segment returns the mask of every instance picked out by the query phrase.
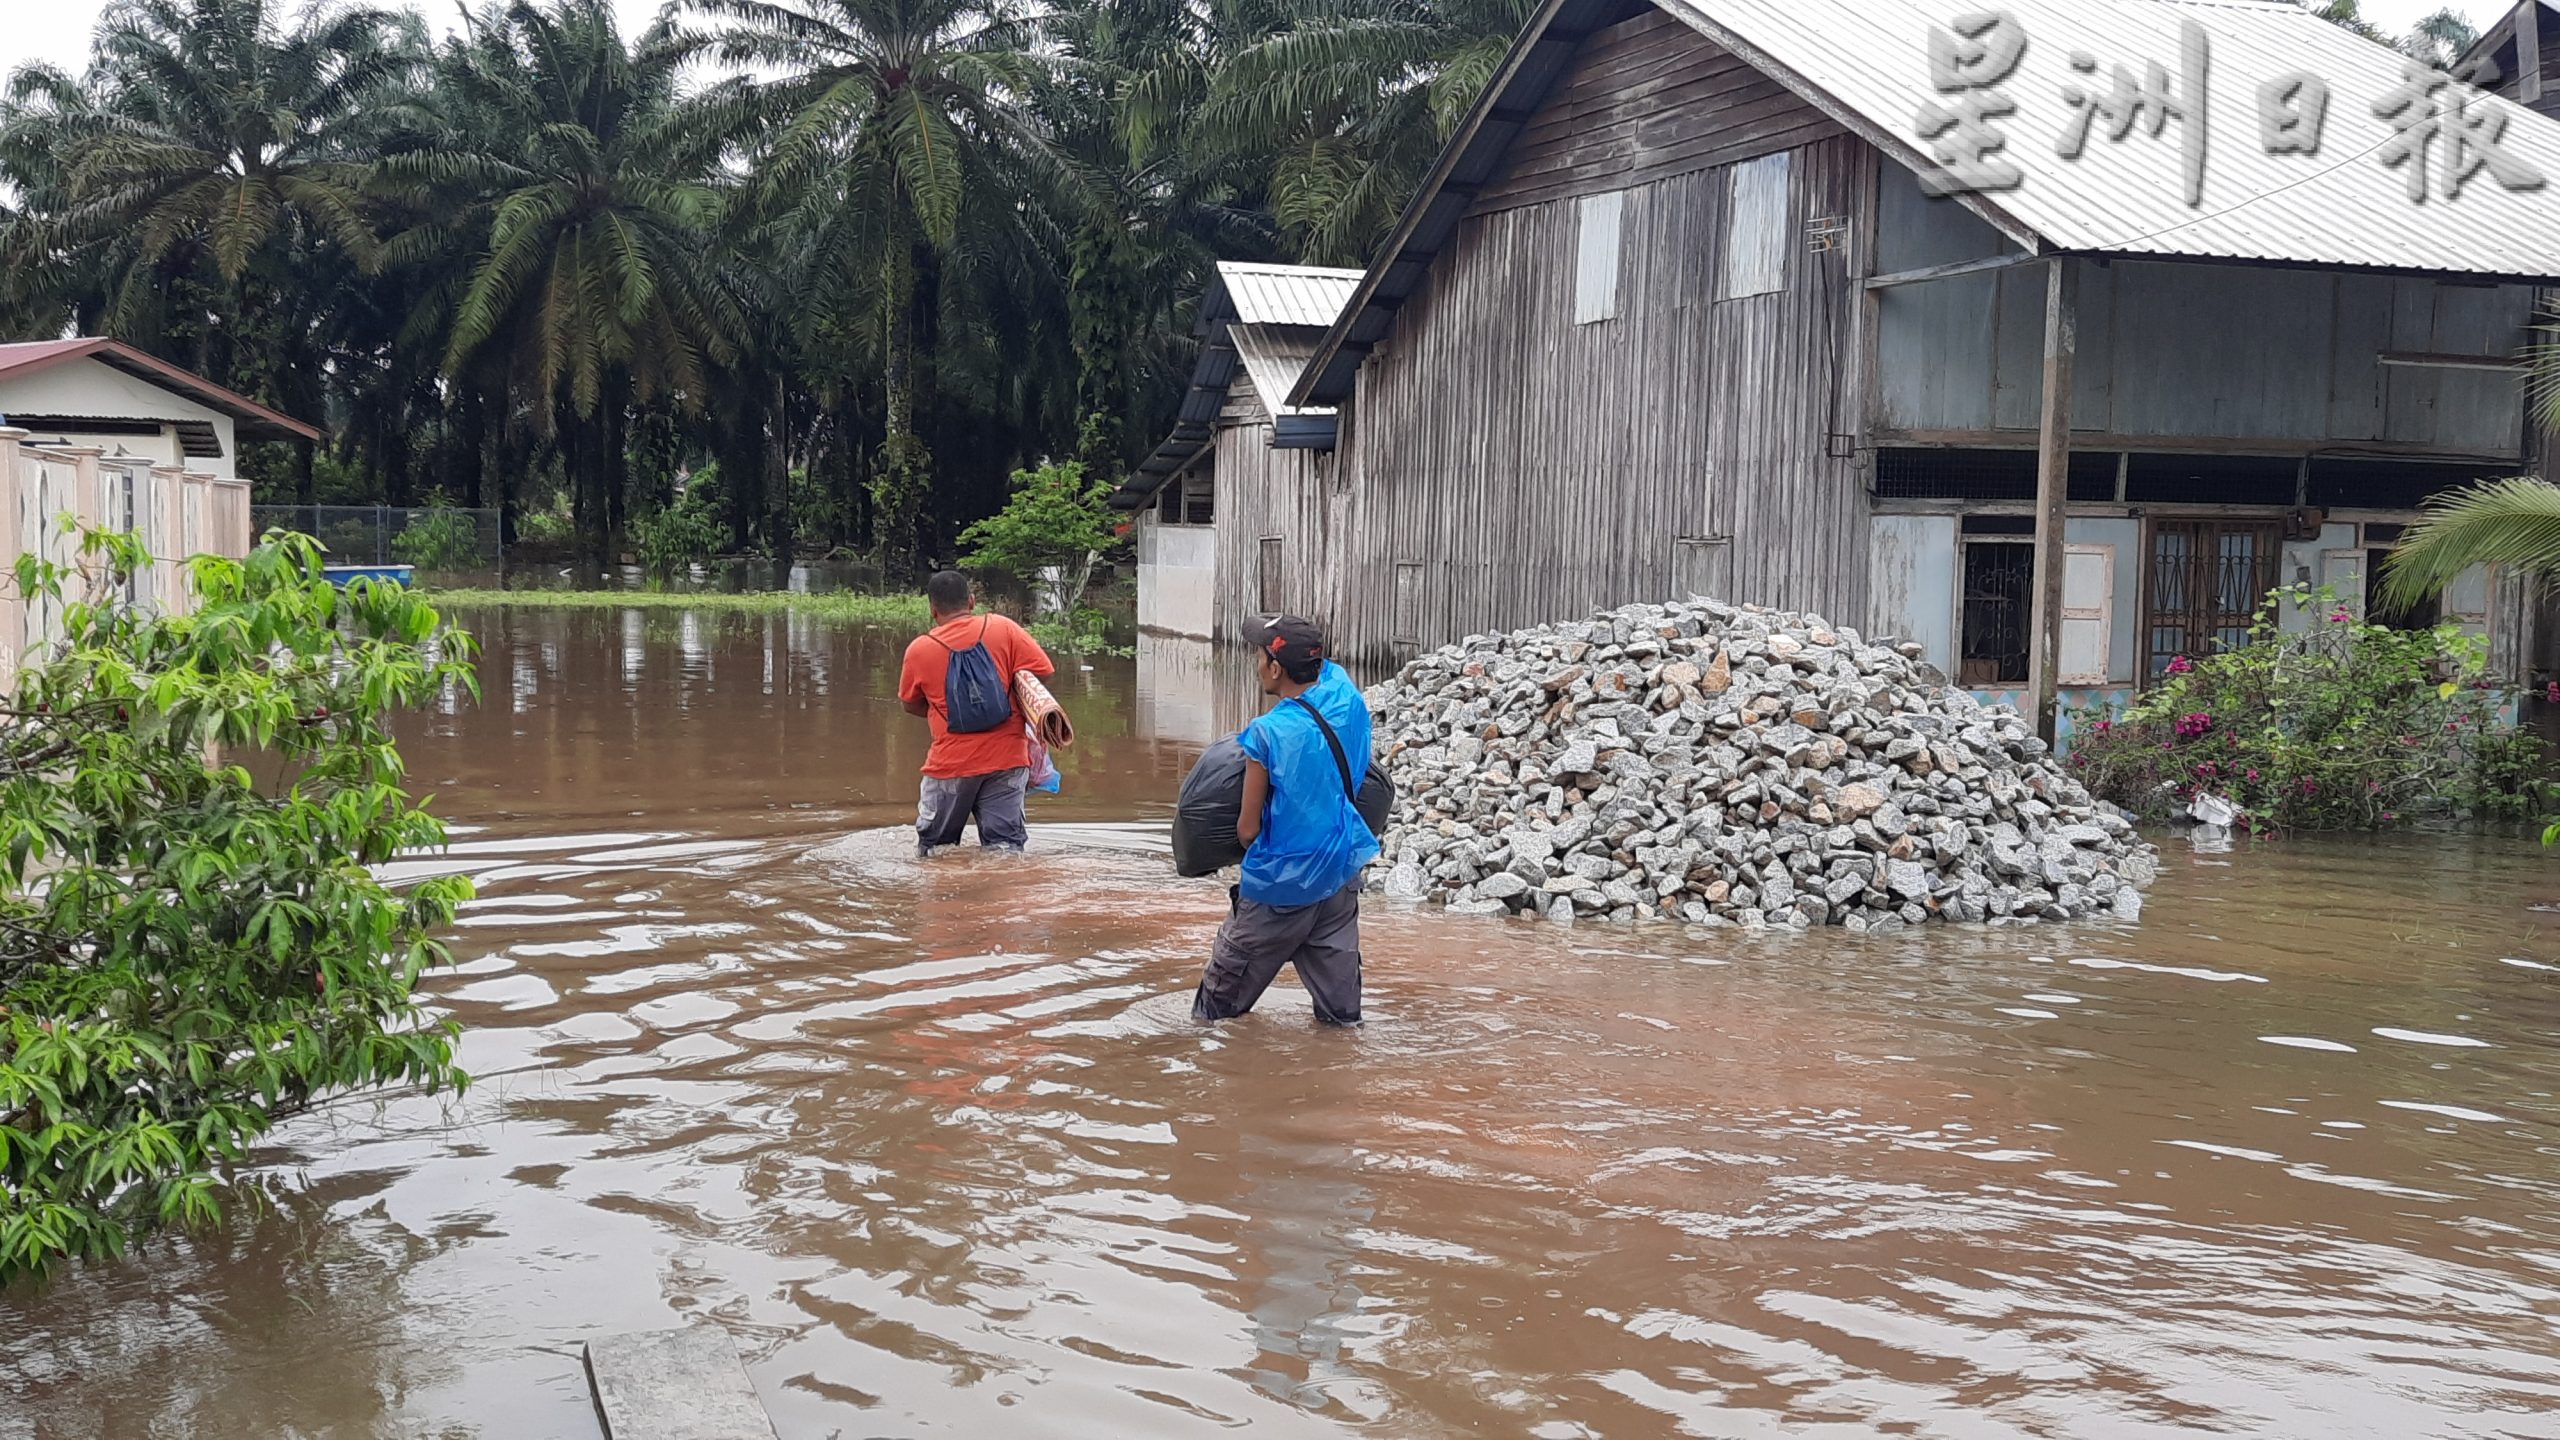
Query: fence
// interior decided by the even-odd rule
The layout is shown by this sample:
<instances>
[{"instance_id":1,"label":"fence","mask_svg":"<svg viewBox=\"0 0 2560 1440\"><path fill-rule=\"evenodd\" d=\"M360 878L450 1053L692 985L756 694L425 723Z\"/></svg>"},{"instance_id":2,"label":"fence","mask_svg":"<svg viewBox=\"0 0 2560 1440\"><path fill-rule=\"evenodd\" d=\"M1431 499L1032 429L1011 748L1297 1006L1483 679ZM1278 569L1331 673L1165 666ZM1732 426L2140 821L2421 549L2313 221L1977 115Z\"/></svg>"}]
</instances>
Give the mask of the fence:
<instances>
[{"instance_id":1,"label":"fence","mask_svg":"<svg viewBox=\"0 0 2560 1440\"><path fill-rule=\"evenodd\" d=\"M66 569L79 563L77 530L83 526L135 533L152 562L125 582L123 598L182 614L195 603L181 562L202 552L241 557L249 551L250 515L248 482L131 459L107 458L95 447L36 447L23 444L28 431L0 426L0 569L13 569L18 558L32 553ZM0 588L0 692L13 685L21 657L53 643L61 637L61 601L23 595L12 585ZM66 581L67 597L79 598L92 575Z\"/></svg>"},{"instance_id":2,"label":"fence","mask_svg":"<svg viewBox=\"0 0 2560 1440\"><path fill-rule=\"evenodd\" d=\"M263 505L252 508L254 533L280 528L313 535L327 550L330 563L364 565L404 564L431 571L491 570L501 567L503 557L498 510L433 507Z\"/></svg>"}]
</instances>

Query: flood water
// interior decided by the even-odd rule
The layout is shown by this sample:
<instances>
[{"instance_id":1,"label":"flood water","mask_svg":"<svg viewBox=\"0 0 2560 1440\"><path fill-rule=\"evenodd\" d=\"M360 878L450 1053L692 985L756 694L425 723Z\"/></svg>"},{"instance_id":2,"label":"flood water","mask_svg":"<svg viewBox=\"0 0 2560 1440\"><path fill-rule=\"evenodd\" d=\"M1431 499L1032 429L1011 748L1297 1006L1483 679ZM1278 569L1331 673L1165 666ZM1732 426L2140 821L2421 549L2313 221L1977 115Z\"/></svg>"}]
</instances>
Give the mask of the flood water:
<instances>
[{"instance_id":1,"label":"flood water","mask_svg":"<svg viewBox=\"0 0 2560 1440\"><path fill-rule=\"evenodd\" d=\"M1224 892L1170 877L1159 826L1190 756L1247 712L1228 666L1175 646L1060 678L1084 738L1034 815L1036 854L913 860L907 838L922 731L892 699L897 637L768 619L514 612L484 615L486 700L411 724L407 752L482 885L433 997L466 1026L467 1097L346 1102L290 1124L261 1155L270 1204L226 1229L1 1298L0 1437L596 1437L577 1347L591 1335L708 1319L734 1337L783 1440L862 1437L1515 1436L2560 1436L2560 948L2537 902L2560 901L2560 862L2518 842L2306 843L2201 856L2175 844L2141 926L1954 930L1885 939L1536 926L1371 909L1367 1027L1320 1031L1287 979L1251 1018L1203 1029L1185 1010Z\"/></svg>"}]
</instances>

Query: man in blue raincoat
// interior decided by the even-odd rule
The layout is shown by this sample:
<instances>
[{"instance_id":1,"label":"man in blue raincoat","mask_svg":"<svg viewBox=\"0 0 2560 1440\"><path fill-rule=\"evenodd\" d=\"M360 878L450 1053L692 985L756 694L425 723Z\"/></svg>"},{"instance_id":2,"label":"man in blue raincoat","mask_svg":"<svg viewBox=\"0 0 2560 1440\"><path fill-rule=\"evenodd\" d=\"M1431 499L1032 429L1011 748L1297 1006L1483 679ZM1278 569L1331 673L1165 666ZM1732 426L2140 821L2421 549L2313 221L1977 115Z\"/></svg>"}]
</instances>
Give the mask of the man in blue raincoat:
<instances>
[{"instance_id":1,"label":"man in blue raincoat","mask_svg":"<svg viewBox=\"0 0 2560 1440\"><path fill-rule=\"evenodd\" d=\"M1355 807L1354 794L1371 756L1371 717L1363 695L1344 670L1327 659L1324 632L1308 619L1284 616L1257 626L1251 634L1262 691L1280 702L1246 728L1238 740L1247 757L1237 833L1247 847L1240 880L1194 1001L1196 1019L1221 1019L1250 1012L1284 964L1295 964L1319 1020L1350 1026L1361 1020L1361 958L1358 937L1360 875L1380 847Z\"/></svg>"}]
</instances>

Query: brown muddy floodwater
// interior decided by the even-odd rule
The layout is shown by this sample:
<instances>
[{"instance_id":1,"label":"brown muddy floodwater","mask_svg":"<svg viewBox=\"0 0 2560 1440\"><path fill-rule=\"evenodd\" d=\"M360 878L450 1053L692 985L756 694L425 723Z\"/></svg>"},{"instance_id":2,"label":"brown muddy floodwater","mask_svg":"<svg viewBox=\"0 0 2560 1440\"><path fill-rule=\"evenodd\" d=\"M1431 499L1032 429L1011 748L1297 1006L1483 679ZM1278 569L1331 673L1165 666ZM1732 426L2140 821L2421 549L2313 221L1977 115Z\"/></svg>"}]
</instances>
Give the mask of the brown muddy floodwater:
<instances>
[{"instance_id":1,"label":"brown muddy floodwater","mask_svg":"<svg viewBox=\"0 0 2560 1440\"><path fill-rule=\"evenodd\" d=\"M2535 903L2560 899L2560 864L2523 842L2301 843L2201 856L2175 843L2144 923L1858 939L1508 924L1372 908L1366 1030L1320 1032L1288 980L1249 1019L1205 1030L1185 1010L1223 892L1169 876L1159 825L1190 756L1245 712L1226 666L1170 646L1061 678L1082 733L1061 799L1037 801L1033 856L914 861L905 836L922 733L890 698L897 637L775 620L525 612L484 615L486 702L411 726L409 753L482 885L434 997L466 1026L467 1097L344 1103L283 1129L261 1159L272 1205L227 1229L1 1299L0 1437L595 1437L577 1346L590 1335L707 1319L733 1335L783 1437L1520 1436L2560 1436L2560 945Z\"/></svg>"}]
</instances>

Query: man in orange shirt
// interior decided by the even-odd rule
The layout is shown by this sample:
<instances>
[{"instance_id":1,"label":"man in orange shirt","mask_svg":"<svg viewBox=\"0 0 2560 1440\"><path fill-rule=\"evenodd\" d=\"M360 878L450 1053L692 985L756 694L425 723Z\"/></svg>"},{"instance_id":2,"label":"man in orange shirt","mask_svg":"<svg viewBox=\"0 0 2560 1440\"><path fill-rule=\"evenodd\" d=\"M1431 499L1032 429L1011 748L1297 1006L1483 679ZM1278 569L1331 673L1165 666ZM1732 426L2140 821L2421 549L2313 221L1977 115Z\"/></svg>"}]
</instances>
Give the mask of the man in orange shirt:
<instances>
[{"instance_id":1,"label":"man in orange shirt","mask_svg":"<svg viewBox=\"0 0 2560 1440\"><path fill-rule=\"evenodd\" d=\"M933 622L905 651L898 693L907 712L927 718L933 742L922 770L918 823L920 855L959 843L965 825L974 817L982 846L1021 850L1027 839L1024 812L1030 760L1025 721L1014 695L1014 677L1023 670L1045 679L1055 668L1039 644L1014 621L999 615L974 615L969 580L957 571L933 574L926 589Z\"/></svg>"}]
</instances>

